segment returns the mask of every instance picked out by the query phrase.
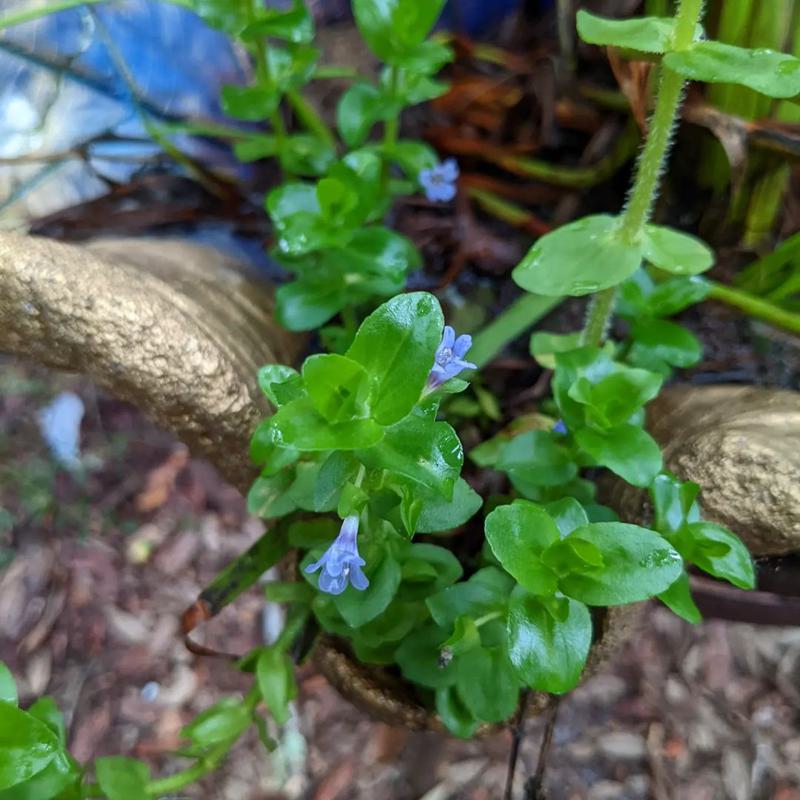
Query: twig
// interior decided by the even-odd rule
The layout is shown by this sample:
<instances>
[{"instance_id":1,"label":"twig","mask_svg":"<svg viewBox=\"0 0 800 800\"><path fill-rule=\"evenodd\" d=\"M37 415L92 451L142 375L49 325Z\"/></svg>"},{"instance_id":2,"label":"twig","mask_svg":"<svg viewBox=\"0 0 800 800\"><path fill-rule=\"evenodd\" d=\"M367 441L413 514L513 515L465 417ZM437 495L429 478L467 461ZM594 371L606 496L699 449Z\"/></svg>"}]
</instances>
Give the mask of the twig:
<instances>
[{"instance_id":1,"label":"twig","mask_svg":"<svg viewBox=\"0 0 800 800\"><path fill-rule=\"evenodd\" d=\"M527 709L530 691L526 689L522 692L520 704L514 724L512 735L511 749L509 755L507 774L504 793L504 800L511 800L514 780L521 742L524 736L524 732L525 714Z\"/></svg>"},{"instance_id":2,"label":"twig","mask_svg":"<svg viewBox=\"0 0 800 800\"><path fill-rule=\"evenodd\" d=\"M560 705L560 696L553 696L546 713L547 715L538 757L536 770L534 774L525 784L523 800L546 800L544 785L546 766L555 728L557 716Z\"/></svg>"}]
</instances>

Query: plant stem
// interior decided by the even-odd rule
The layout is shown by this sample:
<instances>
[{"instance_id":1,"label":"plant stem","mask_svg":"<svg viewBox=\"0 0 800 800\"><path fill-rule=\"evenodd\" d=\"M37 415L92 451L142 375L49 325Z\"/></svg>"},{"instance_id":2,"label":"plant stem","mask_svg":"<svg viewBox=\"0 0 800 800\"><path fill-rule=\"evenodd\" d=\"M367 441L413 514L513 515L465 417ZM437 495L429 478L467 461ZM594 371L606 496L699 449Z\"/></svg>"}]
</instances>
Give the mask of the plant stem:
<instances>
[{"instance_id":1,"label":"plant stem","mask_svg":"<svg viewBox=\"0 0 800 800\"><path fill-rule=\"evenodd\" d=\"M98 4L107 0L60 0L60 2L52 2L45 6L32 8L0 18L0 30L32 21L51 14L89 4Z\"/></svg>"},{"instance_id":2,"label":"plant stem","mask_svg":"<svg viewBox=\"0 0 800 800\"><path fill-rule=\"evenodd\" d=\"M794 313L742 290L711 281L711 290L708 295L710 299L714 299L740 309L752 317L760 319L777 327L796 333L800 333L800 314Z\"/></svg>"},{"instance_id":3,"label":"plant stem","mask_svg":"<svg viewBox=\"0 0 800 800\"><path fill-rule=\"evenodd\" d=\"M302 629L309 616L311 610L307 607L300 607L293 613L289 614L284 627L275 641L273 646L279 650L288 651L295 639Z\"/></svg>"},{"instance_id":4,"label":"plant stem","mask_svg":"<svg viewBox=\"0 0 800 800\"><path fill-rule=\"evenodd\" d=\"M659 179L662 173L672 133L678 114L684 81L683 77L661 64L661 75L655 108L649 123L648 135L639 161L631 194L622 216L621 233L627 241L636 241L641 234L643 227L649 218L657 192ZM673 49L678 51L690 48L703 5L703 0L681 0L676 20Z\"/></svg>"},{"instance_id":5,"label":"plant stem","mask_svg":"<svg viewBox=\"0 0 800 800\"><path fill-rule=\"evenodd\" d=\"M147 786L147 792L149 796L156 798L166 794L173 793L198 780L205 775L215 770L226 756L239 737L221 742L213 748L204 756L187 768L164 778L150 781ZM260 693L256 685L248 693L243 703L252 713L260 699Z\"/></svg>"},{"instance_id":6,"label":"plant stem","mask_svg":"<svg viewBox=\"0 0 800 800\"><path fill-rule=\"evenodd\" d=\"M286 93L287 98L298 118L304 126L308 130L332 149L336 150L336 139L328 126L313 106L302 94L295 89L289 88Z\"/></svg>"},{"instance_id":7,"label":"plant stem","mask_svg":"<svg viewBox=\"0 0 800 800\"><path fill-rule=\"evenodd\" d=\"M387 119L384 124L384 130L382 154L383 160L381 181L384 191L387 188L390 176L389 159L394 150L398 139L399 125L399 111ZM395 65L389 68L389 97L388 102L393 106L397 105L395 103L397 88L399 77L399 70Z\"/></svg>"},{"instance_id":8,"label":"plant stem","mask_svg":"<svg viewBox=\"0 0 800 800\"><path fill-rule=\"evenodd\" d=\"M511 341L518 337L563 300L559 297L548 297L526 293L515 301L489 324L475 335L472 347L469 352L469 359L479 367L483 366L493 358Z\"/></svg>"},{"instance_id":9,"label":"plant stem","mask_svg":"<svg viewBox=\"0 0 800 800\"><path fill-rule=\"evenodd\" d=\"M633 186L626 206L621 216L620 235L625 242L634 243L640 239L645 225L650 218L673 131L678 115L684 82L683 76L665 67L662 62L660 80L656 104L650 120L648 134L637 167ZM590 304L581 340L583 344L600 345L608 329L616 297L616 287L611 287L595 295ZM695 30L702 10L703 0L681 0L676 17L673 49L677 51L686 49L691 46Z\"/></svg>"},{"instance_id":10,"label":"plant stem","mask_svg":"<svg viewBox=\"0 0 800 800\"><path fill-rule=\"evenodd\" d=\"M593 295L590 303L584 327L581 336L581 345L599 346L605 338L610 322L616 299L617 287L611 287Z\"/></svg>"},{"instance_id":11,"label":"plant stem","mask_svg":"<svg viewBox=\"0 0 800 800\"><path fill-rule=\"evenodd\" d=\"M259 82L268 86L273 83L267 56L267 47L265 39L261 38L255 44L256 75ZM269 114L268 118L275 135L277 143L278 160L282 167L284 162L283 155L285 151L286 129L280 111L280 103L277 109ZM262 4L257 0L252 0L250 7L250 21L255 22Z\"/></svg>"}]
</instances>

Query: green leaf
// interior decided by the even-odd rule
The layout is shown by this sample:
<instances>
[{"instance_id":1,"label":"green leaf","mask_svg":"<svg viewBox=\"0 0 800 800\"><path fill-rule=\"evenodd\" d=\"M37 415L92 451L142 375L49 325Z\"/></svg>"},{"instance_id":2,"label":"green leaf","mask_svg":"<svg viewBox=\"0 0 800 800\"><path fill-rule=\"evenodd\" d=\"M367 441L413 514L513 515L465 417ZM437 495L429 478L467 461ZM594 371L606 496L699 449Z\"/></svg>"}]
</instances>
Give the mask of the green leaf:
<instances>
[{"instance_id":1,"label":"green leaf","mask_svg":"<svg viewBox=\"0 0 800 800\"><path fill-rule=\"evenodd\" d=\"M561 334L538 331L533 333L530 340L530 352L541 366L547 369L555 369L555 353L562 352L567 352L580 346L581 333L577 332L565 334Z\"/></svg>"},{"instance_id":2,"label":"green leaf","mask_svg":"<svg viewBox=\"0 0 800 800\"><path fill-rule=\"evenodd\" d=\"M294 667L290 658L282 651L274 647L265 647L260 652L256 666L256 673L259 689L266 705L278 725L286 724L290 716L289 702L297 696L297 687L294 676Z\"/></svg>"},{"instance_id":3,"label":"green leaf","mask_svg":"<svg viewBox=\"0 0 800 800\"><path fill-rule=\"evenodd\" d=\"M658 532L667 535L675 535L687 522L700 522L700 510L696 501L701 487L694 482L682 482L670 473L665 472L656 477L650 489L654 507L654 525Z\"/></svg>"},{"instance_id":4,"label":"green leaf","mask_svg":"<svg viewBox=\"0 0 800 800\"><path fill-rule=\"evenodd\" d=\"M500 506L487 516L485 523L486 538L494 555L506 570L525 588L536 595L552 595L556 589L556 575L540 561L541 553L560 538L559 529L544 509L531 502L519 500L509 505Z\"/></svg>"},{"instance_id":5,"label":"green leaf","mask_svg":"<svg viewBox=\"0 0 800 800\"><path fill-rule=\"evenodd\" d=\"M430 293L416 292L392 298L367 317L361 325L346 355L364 366L375 385L373 405L374 418L383 425L390 425L404 418L419 400L433 363L435 353L441 339L444 322L439 302Z\"/></svg>"},{"instance_id":6,"label":"green leaf","mask_svg":"<svg viewBox=\"0 0 800 800\"><path fill-rule=\"evenodd\" d=\"M505 649L500 647L488 648L479 647L471 649L458 658L458 674L456 686L458 694L466 707L475 718L488 722L501 722L509 718L516 710L519 700L519 681Z\"/></svg>"},{"instance_id":7,"label":"green leaf","mask_svg":"<svg viewBox=\"0 0 800 800\"><path fill-rule=\"evenodd\" d=\"M564 497L558 500L548 503L544 505L544 509L556 524L562 537L566 536L578 527L588 524L589 522L586 512L580 502L572 497Z\"/></svg>"},{"instance_id":8,"label":"green leaf","mask_svg":"<svg viewBox=\"0 0 800 800\"><path fill-rule=\"evenodd\" d=\"M702 356L702 345L692 333L682 326L665 320L642 318L631 322L631 335L635 341L629 353L628 358L638 364L650 359L654 359L676 367L690 367L697 363Z\"/></svg>"},{"instance_id":9,"label":"green leaf","mask_svg":"<svg viewBox=\"0 0 800 800\"><path fill-rule=\"evenodd\" d=\"M401 567L395 558L388 551L375 567L369 561L364 569L370 583L366 590L360 591L349 585L344 593L334 597L333 601L338 611L351 628L358 628L374 619L388 607L397 592L401 579Z\"/></svg>"},{"instance_id":10,"label":"green leaf","mask_svg":"<svg viewBox=\"0 0 800 800\"><path fill-rule=\"evenodd\" d=\"M696 275L709 269L714 264L714 252L700 239L665 226L647 224L644 231L642 255L650 262L659 268L677 275Z\"/></svg>"},{"instance_id":11,"label":"green leaf","mask_svg":"<svg viewBox=\"0 0 800 800\"><path fill-rule=\"evenodd\" d=\"M531 430L516 436L501 448L495 465L496 469L505 471L526 482L542 486L556 486L571 481L577 474L577 467L568 449L560 444L549 431Z\"/></svg>"},{"instance_id":12,"label":"green leaf","mask_svg":"<svg viewBox=\"0 0 800 800\"><path fill-rule=\"evenodd\" d=\"M251 6L243 0L197 0L192 0L191 6L193 11L199 16L210 26L224 31L233 36L239 36L250 21L250 12Z\"/></svg>"},{"instance_id":13,"label":"green leaf","mask_svg":"<svg viewBox=\"0 0 800 800\"><path fill-rule=\"evenodd\" d=\"M588 655L592 639L592 624L589 611L583 603L567 598L567 614L564 620L557 620L539 599L524 592L516 591L512 593L507 622L509 657L521 680L531 688L556 694L562 694L569 691L577 685Z\"/></svg>"},{"instance_id":14,"label":"green leaf","mask_svg":"<svg viewBox=\"0 0 800 800\"><path fill-rule=\"evenodd\" d=\"M236 698L228 697L221 700L198 715L182 729L181 736L190 740L193 744L204 747L235 739L248 727L251 721L251 715L247 708Z\"/></svg>"},{"instance_id":15,"label":"green leaf","mask_svg":"<svg viewBox=\"0 0 800 800\"><path fill-rule=\"evenodd\" d=\"M414 543L408 550L403 563L403 584L401 591L403 599L425 599L456 582L463 573L463 568L454 554L449 549L426 543Z\"/></svg>"},{"instance_id":16,"label":"green leaf","mask_svg":"<svg viewBox=\"0 0 800 800\"><path fill-rule=\"evenodd\" d=\"M357 231L345 247L331 250L326 254L326 264L341 274L351 297L397 294L404 288L407 272L421 265L421 256L409 239L382 226L375 225Z\"/></svg>"},{"instance_id":17,"label":"green leaf","mask_svg":"<svg viewBox=\"0 0 800 800\"><path fill-rule=\"evenodd\" d=\"M650 16L628 19L611 19L592 14L584 10L579 10L576 17L578 33L581 39L590 44L616 47L650 53L663 53L671 48L675 27L675 18Z\"/></svg>"},{"instance_id":18,"label":"green leaf","mask_svg":"<svg viewBox=\"0 0 800 800\"><path fill-rule=\"evenodd\" d=\"M245 28L240 36L245 41L261 39L263 37L273 37L296 43L308 43L312 41L314 36L314 28L313 19L307 9L303 0L294 0L291 9L284 11L268 8L260 12L260 18Z\"/></svg>"},{"instance_id":19,"label":"green leaf","mask_svg":"<svg viewBox=\"0 0 800 800\"><path fill-rule=\"evenodd\" d=\"M109 800L147 800L150 796L146 788L150 777L148 766L140 761L119 756L98 758L95 763L95 771L98 784Z\"/></svg>"},{"instance_id":20,"label":"green leaf","mask_svg":"<svg viewBox=\"0 0 800 800\"><path fill-rule=\"evenodd\" d=\"M451 426L444 422L435 422L431 416L413 413L398 423L386 429L384 439L377 446L358 452L358 457L368 468L383 469L416 482L449 500L453 498L455 484L463 463L463 450L457 435Z\"/></svg>"},{"instance_id":21,"label":"green leaf","mask_svg":"<svg viewBox=\"0 0 800 800\"><path fill-rule=\"evenodd\" d=\"M329 456L323 463L319 471L314 488L313 503L313 510L317 512L328 512L336 509L341 491L343 486L354 477L358 471L360 464L351 453L336 451Z\"/></svg>"},{"instance_id":22,"label":"green leaf","mask_svg":"<svg viewBox=\"0 0 800 800\"><path fill-rule=\"evenodd\" d=\"M426 604L435 622L446 631L451 630L457 619L462 616L479 617L492 612L504 609L507 604L513 582L510 577L495 567L485 567L471 576L469 580L458 583L426 598Z\"/></svg>"},{"instance_id":23,"label":"green leaf","mask_svg":"<svg viewBox=\"0 0 800 800\"><path fill-rule=\"evenodd\" d=\"M250 514L266 519L270 519L282 517L296 509L296 503L287 493L294 479L292 472L284 470L274 475L268 476L260 476L256 480L247 495L247 507Z\"/></svg>"},{"instance_id":24,"label":"green leaf","mask_svg":"<svg viewBox=\"0 0 800 800\"><path fill-rule=\"evenodd\" d=\"M6 789L0 791L0 800L78 800L80 793L76 788L81 778L81 773L73 760L61 751L44 769L38 772L30 779Z\"/></svg>"},{"instance_id":25,"label":"green leaf","mask_svg":"<svg viewBox=\"0 0 800 800\"><path fill-rule=\"evenodd\" d=\"M556 354L557 367L553 382L554 394L563 419L570 430L583 427L588 421L598 428L609 428L629 421L632 415L657 395L664 377L647 370L633 368L614 360L608 349L583 347L570 352Z\"/></svg>"},{"instance_id":26,"label":"green leaf","mask_svg":"<svg viewBox=\"0 0 800 800\"><path fill-rule=\"evenodd\" d=\"M723 526L711 522L699 521L690 523L686 527L692 542L692 549L688 558L701 569L714 576L725 580L742 589L753 589L755 585L755 576L752 562L749 552L740 539ZM728 547L728 551L718 555L719 549L713 545L724 545Z\"/></svg>"},{"instance_id":27,"label":"green leaf","mask_svg":"<svg viewBox=\"0 0 800 800\"><path fill-rule=\"evenodd\" d=\"M692 624L699 624L702 620L701 613L695 604L691 594L688 574L684 571L668 589L658 595L659 599L677 615Z\"/></svg>"},{"instance_id":28,"label":"green leaf","mask_svg":"<svg viewBox=\"0 0 800 800\"><path fill-rule=\"evenodd\" d=\"M614 216L602 214L590 216L574 221L540 237L512 274L514 281L527 291L548 296L574 295L579 296L594 293L620 283L638 268L642 259L641 245L624 242L618 235L619 219Z\"/></svg>"},{"instance_id":29,"label":"green leaf","mask_svg":"<svg viewBox=\"0 0 800 800\"><path fill-rule=\"evenodd\" d=\"M0 701L14 705L18 705L18 697L14 678L7 666L0 660Z\"/></svg>"},{"instance_id":30,"label":"green leaf","mask_svg":"<svg viewBox=\"0 0 800 800\"><path fill-rule=\"evenodd\" d=\"M319 548L327 548L333 541L339 530L341 523L328 518L318 517L316 518L294 522L288 527L288 542L291 547L297 547L306 549Z\"/></svg>"},{"instance_id":31,"label":"green leaf","mask_svg":"<svg viewBox=\"0 0 800 800\"><path fill-rule=\"evenodd\" d=\"M308 583L272 581L264 585L265 597L268 601L278 603L298 603L304 605L309 605L317 595L314 590Z\"/></svg>"},{"instance_id":32,"label":"green leaf","mask_svg":"<svg viewBox=\"0 0 800 800\"><path fill-rule=\"evenodd\" d=\"M353 0L352 8L359 31L369 47L381 60L391 64L401 61L419 46L427 36L440 14L445 0Z\"/></svg>"},{"instance_id":33,"label":"green leaf","mask_svg":"<svg viewBox=\"0 0 800 800\"><path fill-rule=\"evenodd\" d=\"M281 97L276 90L257 86L241 86L229 85L223 87L221 91L221 103L223 112L232 118L249 121L263 121L276 111Z\"/></svg>"},{"instance_id":34,"label":"green leaf","mask_svg":"<svg viewBox=\"0 0 800 800\"><path fill-rule=\"evenodd\" d=\"M470 739L479 727L480 722L473 717L454 688L440 688L436 692L436 710L443 723L454 736L464 739Z\"/></svg>"},{"instance_id":35,"label":"green leaf","mask_svg":"<svg viewBox=\"0 0 800 800\"><path fill-rule=\"evenodd\" d=\"M322 283L306 280L297 280L279 287L276 293L277 315L281 325L291 331L303 331L315 329L325 323L347 304L343 287L333 284L329 281Z\"/></svg>"},{"instance_id":36,"label":"green leaf","mask_svg":"<svg viewBox=\"0 0 800 800\"><path fill-rule=\"evenodd\" d=\"M664 55L664 65L686 78L711 83L729 83L741 85L772 98L790 98L800 94L800 59L786 54L762 48L756 49L743 48L716 41L702 41L685 50Z\"/></svg>"},{"instance_id":37,"label":"green leaf","mask_svg":"<svg viewBox=\"0 0 800 800\"><path fill-rule=\"evenodd\" d=\"M354 84L344 92L337 106L337 126L344 142L351 148L357 147L365 141L375 123L385 117L385 99L379 89L373 85L365 82L360 82Z\"/></svg>"},{"instance_id":38,"label":"green leaf","mask_svg":"<svg viewBox=\"0 0 800 800\"><path fill-rule=\"evenodd\" d=\"M60 748L59 742L48 726L10 703L0 701L0 789L6 789L29 779L44 769L55 757Z\"/></svg>"},{"instance_id":39,"label":"green leaf","mask_svg":"<svg viewBox=\"0 0 800 800\"><path fill-rule=\"evenodd\" d=\"M663 461L660 447L648 433L638 426L626 424L602 431L585 428L578 431L575 436L577 445L599 465L606 467L634 486L647 487L662 469Z\"/></svg>"},{"instance_id":40,"label":"green leaf","mask_svg":"<svg viewBox=\"0 0 800 800\"><path fill-rule=\"evenodd\" d=\"M574 573L561 579L559 587L563 593L574 599L592 606L609 606L625 604L643 600L661 593L671 586L683 570L683 560L665 539L654 532L639 526L617 522L591 524L574 530L567 538L573 537L593 544L600 552L605 566Z\"/></svg>"},{"instance_id":41,"label":"green leaf","mask_svg":"<svg viewBox=\"0 0 800 800\"><path fill-rule=\"evenodd\" d=\"M463 478L458 478L455 482L452 499L448 501L439 495L434 495L424 498L422 509L416 527L417 533L430 533L452 530L466 523L481 507L483 503L481 496L470 487Z\"/></svg>"},{"instance_id":42,"label":"green leaf","mask_svg":"<svg viewBox=\"0 0 800 800\"><path fill-rule=\"evenodd\" d=\"M261 390L270 401L274 407L279 408L283 403L276 393L274 388L276 384L283 384L291 378L300 376L294 368L288 366L277 364L270 364L259 369L258 374L258 382Z\"/></svg>"},{"instance_id":43,"label":"green leaf","mask_svg":"<svg viewBox=\"0 0 800 800\"><path fill-rule=\"evenodd\" d=\"M66 742L66 730L63 715L52 697L47 696L37 699L28 709L28 713L48 726L58 739L63 746Z\"/></svg>"},{"instance_id":44,"label":"green leaf","mask_svg":"<svg viewBox=\"0 0 800 800\"><path fill-rule=\"evenodd\" d=\"M439 164L439 158L437 153L431 146L424 142L416 140L402 140L397 142L385 156L398 164L405 173L407 177L416 183L422 170L431 168Z\"/></svg>"},{"instance_id":45,"label":"green leaf","mask_svg":"<svg viewBox=\"0 0 800 800\"><path fill-rule=\"evenodd\" d=\"M705 279L699 276L680 276L671 278L656 286L647 298L647 305L649 313L657 317L665 317L674 315L688 307L702 301L708 297L712 285Z\"/></svg>"},{"instance_id":46,"label":"green leaf","mask_svg":"<svg viewBox=\"0 0 800 800\"><path fill-rule=\"evenodd\" d=\"M435 625L429 624L405 637L396 653L397 663L406 679L423 686L436 689L451 686L456 682L457 674L455 662L441 659L441 647L448 637L448 632Z\"/></svg>"},{"instance_id":47,"label":"green leaf","mask_svg":"<svg viewBox=\"0 0 800 800\"><path fill-rule=\"evenodd\" d=\"M309 398L300 398L282 407L272 419L282 438L284 444L302 451L351 450L370 447L380 441L384 432L383 428L370 419L359 419L338 423L328 422L314 407Z\"/></svg>"},{"instance_id":48,"label":"green leaf","mask_svg":"<svg viewBox=\"0 0 800 800\"><path fill-rule=\"evenodd\" d=\"M278 154L283 171L300 176L319 176L328 171L336 160L336 154L331 145L314 135L300 133L286 137ZM249 160L236 155L239 160Z\"/></svg>"},{"instance_id":49,"label":"green leaf","mask_svg":"<svg viewBox=\"0 0 800 800\"><path fill-rule=\"evenodd\" d=\"M316 410L329 422L338 423L368 415L369 378L365 369L358 363L344 356L335 354L319 354L307 358L302 367L303 379L309 396Z\"/></svg>"}]
</instances>

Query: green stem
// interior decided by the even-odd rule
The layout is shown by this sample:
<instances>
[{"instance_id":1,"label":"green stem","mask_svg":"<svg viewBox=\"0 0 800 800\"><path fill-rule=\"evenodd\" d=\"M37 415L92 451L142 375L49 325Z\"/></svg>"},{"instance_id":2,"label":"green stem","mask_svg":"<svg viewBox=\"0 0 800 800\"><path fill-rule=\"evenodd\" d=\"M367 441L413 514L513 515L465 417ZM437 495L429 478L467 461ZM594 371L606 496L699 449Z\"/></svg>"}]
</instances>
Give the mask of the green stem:
<instances>
[{"instance_id":1,"label":"green stem","mask_svg":"<svg viewBox=\"0 0 800 800\"><path fill-rule=\"evenodd\" d=\"M266 40L262 38L255 42L255 49L256 75L259 82L267 86L273 83L268 61ZM283 166L283 153L285 152L286 130L280 111L280 106L267 116L276 138L279 160ZM256 21L261 5L260 0L252 0L250 7L250 19L251 23Z\"/></svg>"},{"instance_id":2,"label":"green stem","mask_svg":"<svg viewBox=\"0 0 800 800\"><path fill-rule=\"evenodd\" d=\"M386 120L384 125L383 150L383 162L381 180L384 191L388 184L390 175L389 166L389 160L394 150L398 139L399 127L399 112ZM399 68L392 65L389 69L389 93L388 102L394 107L397 93L397 86L399 78Z\"/></svg>"},{"instance_id":3,"label":"green stem","mask_svg":"<svg viewBox=\"0 0 800 800\"><path fill-rule=\"evenodd\" d=\"M106 2L111 0L57 0L57 2L49 2L45 5L11 14L0 19L0 30L12 27L60 12L82 6L95 5ZM171 4L192 10L192 0L168 0Z\"/></svg>"},{"instance_id":4,"label":"green stem","mask_svg":"<svg viewBox=\"0 0 800 800\"><path fill-rule=\"evenodd\" d=\"M275 641L273 646L277 649L284 651L288 651L295 639L303 628L310 614L310 609L306 607L301 607L289 615L283 628L279 636Z\"/></svg>"},{"instance_id":5,"label":"green stem","mask_svg":"<svg viewBox=\"0 0 800 800\"><path fill-rule=\"evenodd\" d=\"M287 98L298 118L305 128L335 151L336 147L336 139L328 126L313 106L295 89L289 88L286 93Z\"/></svg>"},{"instance_id":6,"label":"green stem","mask_svg":"<svg viewBox=\"0 0 800 800\"><path fill-rule=\"evenodd\" d=\"M51 14L81 6L92 4L98 4L107 0L60 0L60 2L52 2L44 6L28 9L0 18L0 30L4 29L38 19Z\"/></svg>"},{"instance_id":7,"label":"green stem","mask_svg":"<svg viewBox=\"0 0 800 800\"><path fill-rule=\"evenodd\" d=\"M645 225L649 220L668 151L672 132L677 121L684 81L683 77L662 65L659 88L654 111L650 120L648 134L637 167L634 182L628 202L622 214L619 234L625 242L634 243L640 239ZM583 344L599 345L605 336L613 312L617 289L613 287L596 294L590 304L582 337ZM688 49L692 43L696 26L701 16L703 0L681 0L676 19L673 49L677 51Z\"/></svg>"},{"instance_id":8,"label":"green stem","mask_svg":"<svg viewBox=\"0 0 800 800\"><path fill-rule=\"evenodd\" d=\"M796 333L800 333L800 315L789 311L739 289L710 281L711 287L709 298L717 300L742 310L752 317L760 319L777 327Z\"/></svg>"},{"instance_id":9,"label":"green stem","mask_svg":"<svg viewBox=\"0 0 800 800\"><path fill-rule=\"evenodd\" d=\"M469 359L479 367L484 365L497 355L510 341L514 340L562 301L561 297L548 297L532 294L524 294L496 317L491 323L479 331L475 336L469 354Z\"/></svg>"},{"instance_id":10,"label":"green stem","mask_svg":"<svg viewBox=\"0 0 800 800\"><path fill-rule=\"evenodd\" d=\"M475 625L478 629L483 625L489 622L499 618L503 615L503 612L497 611L489 612L475 620Z\"/></svg>"},{"instance_id":11,"label":"green stem","mask_svg":"<svg viewBox=\"0 0 800 800\"><path fill-rule=\"evenodd\" d=\"M590 303L585 324L581 336L581 345L599 346L605 338L610 322L616 299L616 287L610 287L594 295Z\"/></svg>"},{"instance_id":12,"label":"green stem","mask_svg":"<svg viewBox=\"0 0 800 800\"><path fill-rule=\"evenodd\" d=\"M648 135L639 161L632 191L622 217L621 233L627 241L633 242L637 240L650 216L668 151L671 136L678 116L684 81L683 77L661 64L661 75L655 108L649 123ZM688 49L692 43L695 29L700 17L703 0L681 0L676 20L673 49L677 51Z\"/></svg>"},{"instance_id":13,"label":"green stem","mask_svg":"<svg viewBox=\"0 0 800 800\"><path fill-rule=\"evenodd\" d=\"M207 774L215 770L227 755L234 743L238 740L238 737L220 743L213 748L204 756L187 768L164 778L150 781L147 786L147 794L153 798L173 793L198 780ZM252 713L260 699L260 692L255 685L248 693L243 703Z\"/></svg>"}]
</instances>

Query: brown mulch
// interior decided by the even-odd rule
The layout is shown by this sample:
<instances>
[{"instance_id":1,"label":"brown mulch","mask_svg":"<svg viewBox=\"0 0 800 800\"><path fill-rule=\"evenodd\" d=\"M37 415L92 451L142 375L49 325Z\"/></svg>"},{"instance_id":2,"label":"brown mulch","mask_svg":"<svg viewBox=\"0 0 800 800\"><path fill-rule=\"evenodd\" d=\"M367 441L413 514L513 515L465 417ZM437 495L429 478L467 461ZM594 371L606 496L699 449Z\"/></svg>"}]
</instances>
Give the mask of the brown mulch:
<instances>
[{"instance_id":1,"label":"brown mulch","mask_svg":"<svg viewBox=\"0 0 800 800\"><path fill-rule=\"evenodd\" d=\"M164 775L182 763L167 754L178 745L181 726L221 696L245 690L250 679L222 660L193 657L181 643L178 616L216 572L258 536L263 524L247 516L241 497L221 483L208 464L190 459L186 451L127 406L107 398L82 381L9 362L0 371L0 502L15 525L0 537L0 552L11 560L0 573L0 655L18 676L23 704L43 693L53 694L66 713L71 750L80 761L117 752L141 757ZM648 610L640 632L604 670L561 702L545 783L552 800L591 799L800 800L800 630L711 622L692 628L655 605ZM246 736L219 772L179 796L241 800L285 799L498 800L502 797L511 733L471 742L398 730L370 720L339 697L311 667L303 667L296 716L280 734L280 748L268 755L255 736ZM82 433L83 453L92 465L83 485L51 466L33 421L35 410L65 387L79 392L88 406ZM261 641L269 621L260 592L252 590L212 623L205 642L227 652L244 652ZM535 770L542 724L530 719L524 733L514 798L523 799L523 783Z\"/></svg>"}]
</instances>

